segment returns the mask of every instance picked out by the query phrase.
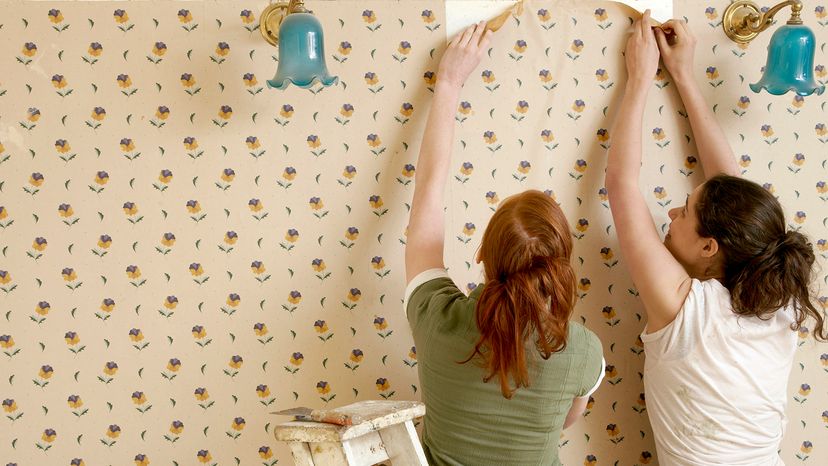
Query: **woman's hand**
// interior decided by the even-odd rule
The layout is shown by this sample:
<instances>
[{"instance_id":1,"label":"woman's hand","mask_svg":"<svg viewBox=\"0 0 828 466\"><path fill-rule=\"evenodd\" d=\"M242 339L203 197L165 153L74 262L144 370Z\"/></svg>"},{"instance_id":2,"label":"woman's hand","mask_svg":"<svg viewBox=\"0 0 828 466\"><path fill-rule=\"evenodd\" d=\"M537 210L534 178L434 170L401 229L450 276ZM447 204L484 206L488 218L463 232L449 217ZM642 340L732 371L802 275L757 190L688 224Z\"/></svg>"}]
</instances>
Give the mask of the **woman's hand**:
<instances>
[{"instance_id":1,"label":"woman's hand","mask_svg":"<svg viewBox=\"0 0 828 466\"><path fill-rule=\"evenodd\" d=\"M663 24L661 28L655 28L655 35L661 55L665 66L675 80L692 79L692 72L696 39L689 30L683 20L679 20L673 19ZM664 30L671 32L668 34Z\"/></svg>"},{"instance_id":2,"label":"woman's hand","mask_svg":"<svg viewBox=\"0 0 828 466\"><path fill-rule=\"evenodd\" d=\"M483 55L489 44L492 31L485 29L485 22L481 22L470 26L461 33L457 34L449 44L441 60L437 73L438 85L440 83L459 88L463 85L470 74L479 64Z\"/></svg>"},{"instance_id":3,"label":"woman's hand","mask_svg":"<svg viewBox=\"0 0 828 466\"><path fill-rule=\"evenodd\" d=\"M659 51L654 33L652 31L650 24L650 10L648 9L639 20L634 22L632 32L627 42L625 52L625 57L628 75L628 83L639 86L646 86L645 89L649 87L657 71L659 58Z\"/></svg>"}]
</instances>

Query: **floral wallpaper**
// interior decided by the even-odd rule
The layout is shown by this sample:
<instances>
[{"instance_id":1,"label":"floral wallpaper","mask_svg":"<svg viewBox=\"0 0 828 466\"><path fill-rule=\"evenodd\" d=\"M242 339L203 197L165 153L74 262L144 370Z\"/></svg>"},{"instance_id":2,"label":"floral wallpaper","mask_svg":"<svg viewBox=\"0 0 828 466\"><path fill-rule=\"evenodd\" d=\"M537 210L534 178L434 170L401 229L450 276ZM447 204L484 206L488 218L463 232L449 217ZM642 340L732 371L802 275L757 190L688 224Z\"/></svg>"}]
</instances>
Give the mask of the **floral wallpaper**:
<instances>
[{"instance_id":1,"label":"floral wallpaper","mask_svg":"<svg viewBox=\"0 0 828 466\"><path fill-rule=\"evenodd\" d=\"M285 420L268 413L293 406L339 406L363 399L418 399L417 356L401 306L404 285L403 248L419 143L445 38L444 3L367 1L307 2L324 26L328 67L341 78L337 87L272 91L264 84L276 71L277 50L265 43L257 29L262 2L25 2L0 4L0 338L1 465L293 464L287 448L272 438L273 425ZM572 224L580 300L574 316L602 337L607 361L605 382L591 401L584 420L566 431L560 440L564 464L658 464L642 386L641 304L621 262L603 187L604 156L625 76L621 52L632 12L616 3L563 1L530 2L497 33L479 72L467 83L457 113L457 137L447 198L447 264L455 281L472 290L481 273L472 259L489 216L505 196L530 188L545 190L560 203ZM747 84L759 79L769 32L744 47L726 39L719 24L727 1L696 2L676 1L675 15L686 17L698 38L697 76L747 175L779 196L790 215L789 226L810 234L819 258L819 305L826 309L828 115L825 96L773 96L749 92ZM657 74L644 124L648 132L642 186L663 231L670 206L681 201L701 176L693 136L669 74ZM790 384L789 421L781 452L787 464L825 464L828 459L828 348L802 331ZM828 16L824 6L808 2L802 18L817 34L816 77L826 82Z\"/></svg>"}]
</instances>

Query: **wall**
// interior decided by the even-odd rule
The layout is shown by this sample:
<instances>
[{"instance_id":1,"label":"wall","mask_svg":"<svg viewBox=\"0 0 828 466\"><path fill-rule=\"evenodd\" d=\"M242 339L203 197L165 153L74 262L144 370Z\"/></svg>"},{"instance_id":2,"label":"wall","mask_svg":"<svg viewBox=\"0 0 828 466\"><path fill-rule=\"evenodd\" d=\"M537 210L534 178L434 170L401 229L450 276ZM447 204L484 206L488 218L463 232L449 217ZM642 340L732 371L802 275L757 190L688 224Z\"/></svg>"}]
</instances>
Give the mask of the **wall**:
<instances>
[{"instance_id":1,"label":"wall","mask_svg":"<svg viewBox=\"0 0 828 466\"><path fill-rule=\"evenodd\" d=\"M444 42L442 2L311 2L325 28L328 66L341 80L339 87L271 91L263 83L274 74L276 53L256 31L261 2L24 2L0 4L0 286L3 428L0 432L0 460L14 464L148 464L291 464L287 450L272 439L273 411L294 406L340 406L360 399L417 399L416 354L402 310L404 234L420 138L431 95L430 86ZM576 316L604 340L608 374L585 419L560 438L566 464L657 464L642 391L641 307L620 259L609 212L601 193L607 133L625 78L620 54L629 12L613 3L532 2L494 38L490 54L464 89L447 200L447 263L458 284L474 284L481 276L472 258L491 212L504 197L528 188L547 190L561 203L573 227L577 271L582 283ZM749 178L768 185L788 209L790 226L812 235L820 260L820 305L825 309L826 209L826 97L778 97L748 92L747 83L759 79L769 32L742 49L726 39L718 24L727 1L675 3L676 16L686 16L699 39L696 74ZM642 182L657 224L665 228L668 213L701 178L692 136L668 74L657 77L645 117L646 151ZM826 463L825 427L828 420L828 351L803 332L790 384L789 423L781 454L787 463ZM809 5L802 16L818 35L817 64L825 64L826 19L824 7Z\"/></svg>"}]
</instances>

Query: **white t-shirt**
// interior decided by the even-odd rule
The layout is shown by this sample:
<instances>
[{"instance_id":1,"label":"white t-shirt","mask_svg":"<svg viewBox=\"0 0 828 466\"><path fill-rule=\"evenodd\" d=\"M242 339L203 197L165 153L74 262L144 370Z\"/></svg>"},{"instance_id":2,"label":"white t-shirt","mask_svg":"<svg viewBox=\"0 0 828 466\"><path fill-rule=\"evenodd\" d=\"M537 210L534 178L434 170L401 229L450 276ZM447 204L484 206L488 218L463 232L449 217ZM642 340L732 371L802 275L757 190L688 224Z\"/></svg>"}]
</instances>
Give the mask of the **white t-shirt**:
<instances>
[{"instance_id":1,"label":"white t-shirt","mask_svg":"<svg viewBox=\"0 0 828 466\"><path fill-rule=\"evenodd\" d=\"M796 333L789 328L794 320L791 308L780 309L767 320L733 314L730 292L716 280L700 281L693 279L690 292L674 321L662 329L648 334L646 327L642 336L646 357L644 376L647 408L657 447L659 463L664 466L696 466L723 465L778 466L783 464L777 453L786 423L785 410L787 395L786 390L796 346Z\"/></svg>"}]
</instances>

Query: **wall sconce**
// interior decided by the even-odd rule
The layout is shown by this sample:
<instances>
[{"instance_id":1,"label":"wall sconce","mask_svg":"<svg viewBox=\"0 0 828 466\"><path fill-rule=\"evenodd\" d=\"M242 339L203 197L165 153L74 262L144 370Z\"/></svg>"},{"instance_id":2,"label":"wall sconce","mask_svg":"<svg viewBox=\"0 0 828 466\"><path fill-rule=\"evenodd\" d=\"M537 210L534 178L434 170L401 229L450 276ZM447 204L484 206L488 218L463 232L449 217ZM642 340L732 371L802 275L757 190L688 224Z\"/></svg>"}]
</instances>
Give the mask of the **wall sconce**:
<instances>
[{"instance_id":1,"label":"wall sconce","mask_svg":"<svg viewBox=\"0 0 828 466\"><path fill-rule=\"evenodd\" d=\"M826 86L816 84L813 75L814 67L815 37L810 28L804 25L800 16L802 5L801 0L788 0L774 6L763 13L754 2L747 0L738 0L729 5L725 10L722 23L726 35L735 42L747 43L772 24L774 15L786 6L791 6L792 10L791 17L787 23L775 31L768 46L768 57L762 78L756 84L750 84L750 88L757 93L764 89L771 94L778 95L793 91L799 95L822 94Z\"/></svg>"},{"instance_id":2,"label":"wall sconce","mask_svg":"<svg viewBox=\"0 0 828 466\"><path fill-rule=\"evenodd\" d=\"M289 0L270 4L263 11L260 18L260 31L267 42L279 48L277 73L273 79L267 81L268 87L283 90L291 83L302 88L309 88L317 81L326 87L338 83L338 77L329 75L324 57L324 42L321 24L304 6L302 0Z\"/></svg>"}]
</instances>

